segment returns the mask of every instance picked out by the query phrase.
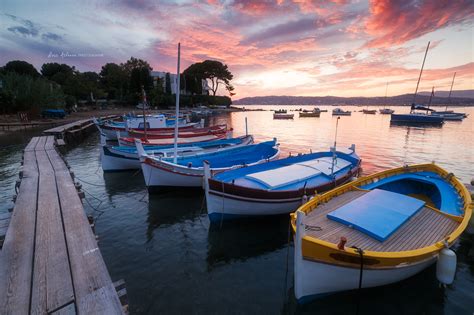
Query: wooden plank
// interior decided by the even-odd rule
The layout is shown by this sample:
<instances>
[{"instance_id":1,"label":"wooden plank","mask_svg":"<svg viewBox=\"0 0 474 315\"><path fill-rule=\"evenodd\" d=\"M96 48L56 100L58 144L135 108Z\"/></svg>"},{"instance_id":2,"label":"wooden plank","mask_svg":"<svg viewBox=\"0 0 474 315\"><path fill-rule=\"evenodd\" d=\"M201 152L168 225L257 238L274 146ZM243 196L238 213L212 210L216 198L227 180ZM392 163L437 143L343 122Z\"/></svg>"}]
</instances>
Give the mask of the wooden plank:
<instances>
[{"instance_id":1,"label":"wooden plank","mask_svg":"<svg viewBox=\"0 0 474 315\"><path fill-rule=\"evenodd\" d=\"M57 139L56 142L57 146L62 146L66 145L65 141L62 139Z\"/></svg>"},{"instance_id":2,"label":"wooden plank","mask_svg":"<svg viewBox=\"0 0 474 315\"><path fill-rule=\"evenodd\" d=\"M45 147L45 150L54 150L55 148L55 140L54 136L47 136Z\"/></svg>"},{"instance_id":3,"label":"wooden plank","mask_svg":"<svg viewBox=\"0 0 474 315\"><path fill-rule=\"evenodd\" d=\"M38 170L36 160L35 152L30 150L25 152L23 156L23 167L22 165L23 178L27 177L38 176Z\"/></svg>"},{"instance_id":4,"label":"wooden plank","mask_svg":"<svg viewBox=\"0 0 474 315\"><path fill-rule=\"evenodd\" d=\"M35 151L43 151L45 146L47 137L41 136L43 137L39 137L38 141L35 147Z\"/></svg>"},{"instance_id":5,"label":"wooden plank","mask_svg":"<svg viewBox=\"0 0 474 315\"><path fill-rule=\"evenodd\" d=\"M69 169L67 167L64 161L55 150L50 150L52 151L47 151L47 154L50 161L55 172L62 172L69 173Z\"/></svg>"},{"instance_id":6,"label":"wooden plank","mask_svg":"<svg viewBox=\"0 0 474 315\"><path fill-rule=\"evenodd\" d=\"M35 247L34 267L33 274L31 305L31 314L43 314L57 309L64 305L71 303L74 299L71 275L68 258L56 185L54 170L50 162L46 151L36 151L36 156L40 174L39 179Z\"/></svg>"},{"instance_id":7,"label":"wooden plank","mask_svg":"<svg viewBox=\"0 0 474 315\"><path fill-rule=\"evenodd\" d=\"M24 150L25 152L28 151L34 151L34 150L39 139L39 137L33 137L27 145Z\"/></svg>"},{"instance_id":8,"label":"wooden plank","mask_svg":"<svg viewBox=\"0 0 474 315\"><path fill-rule=\"evenodd\" d=\"M71 268L76 300L76 306L79 314L89 314L93 313L110 314L122 314L122 309L118 297L111 280L94 236L88 224L87 218L73 182L68 172L56 172L56 177L66 235L67 245L70 257Z\"/></svg>"},{"instance_id":9,"label":"wooden plank","mask_svg":"<svg viewBox=\"0 0 474 315\"><path fill-rule=\"evenodd\" d=\"M52 315L71 315L76 314L75 308L75 304L73 303L71 303L49 314Z\"/></svg>"},{"instance_id":10,"label":"wooden plank","mask_svg":"<svg viewBox=\"0 0 474 315\"><path fill-rule=\"evenodd\" d=\"M0 309L3 314L27 314L29 310L30 293L33 264L34 234L36 215L36 203L38 183L38 177L33 176L23 178L20 188L20 192L16 201L11 221L0 256Z\"/></svg>"}]
</instances>

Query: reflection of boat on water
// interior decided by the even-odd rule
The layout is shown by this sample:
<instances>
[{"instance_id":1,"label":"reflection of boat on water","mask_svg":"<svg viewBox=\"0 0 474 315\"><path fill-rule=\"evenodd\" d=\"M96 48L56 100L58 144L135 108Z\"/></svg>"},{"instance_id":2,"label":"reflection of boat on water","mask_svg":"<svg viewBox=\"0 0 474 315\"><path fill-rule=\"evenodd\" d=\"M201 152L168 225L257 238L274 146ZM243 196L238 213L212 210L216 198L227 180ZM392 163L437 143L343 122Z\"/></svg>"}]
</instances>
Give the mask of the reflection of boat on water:
<instances>
[{"instance_id":1,"label":"reflection of boat on water","mask_svg":"<svg viewBox=\"0 0 474 315\"><path fill-rule=\"evenodd\" d=\"M145 189L143 177L139 171L135 173L130 173L126 174L122 173L106 172L103 173L103 177L105 185L105 189L110 198L115 195L128 194L141 191Z\"/></svg>"},{"instance_id":2,"label":"reflection of boat on water","mask_svg":"<svg viewBox=\"0 0 474 315\"><path fill-rule=\"evenodd\" d=\"M204 209L201 214L201 208L203 203L202 194L197 194L191 191L171 191L158 195L149 195L148 200L148 216L147 221L148 225L147 234L147 240L150 241L153 236L153 230L164 225L171 225L188 220L193 220L202 215L206 216Z\"/></svg>"},{"instance_id":3,"label":"reflection of boat on water","mask_svg":"<svg viewBox=\"0 0 474 315\"><path fill-rule=\"evenodd\" d=\"M209 269L235 261L244 261L251 258L270 253L287 245L288 241L288 216L284 215L248 220L241 220L237 222L223 222L222 228L220 224L211 224L208 231L208 248L207 261Z\"/></svg>"},{"instance_id":4,"label":"reflection of boat on water","mask_svg":"<svg viewBox=\"0 0 474 315\"><path fill-rule=\"evenodd\" d=\"M472 213L470 196L464 185L452 174L433 164L423 164L397 168L361 178L317 197L301 207L292 216L293 229L295 233L295 296L301 301L322 294L357 289L359 282L363 288L380 286L396 282L410 277L425 269L438 259L438 267L443 268L442 260L455 255L449 249L457 240L467 227ZM455 263L437 274L440 281L449 284L454 280Z\"/></svg>"}]
</instances>

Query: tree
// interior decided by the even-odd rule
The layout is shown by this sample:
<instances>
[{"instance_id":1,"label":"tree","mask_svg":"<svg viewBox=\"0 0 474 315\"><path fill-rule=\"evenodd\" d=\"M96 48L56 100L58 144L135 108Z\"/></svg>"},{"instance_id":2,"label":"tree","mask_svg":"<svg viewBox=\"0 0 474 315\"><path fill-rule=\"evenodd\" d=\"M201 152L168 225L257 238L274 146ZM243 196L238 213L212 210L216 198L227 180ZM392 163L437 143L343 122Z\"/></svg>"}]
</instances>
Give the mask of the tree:
<instances>
[{"instance_id":1,"label":"tree","mask_svg":"<svg viewBox=\"0 0 474 315\"><path fill-rule=\"evenodd\" d=\"M71 79L76 73L75 67L71 67L66 64L50 63L46 63L42 65L41 70L42 75L47 78L61 85L65 84L66 81Z\"/></svg>"},{"instance_id":2,"label":"tree","mask_svg":"<svg viewBox=\"0 0 474 315\"><path fill-rule=\"evenodd\" d=\"M124 95L128 92L128 87L129 79L124 69L120 66L114 63L106 63L102 68L100 72L100 81L104 89L107 94L107 99L116 99L123 100Z\"/></svg>"},{"instance_id":3,"label":"tree","mask_svg":"<svg viewBox=\"0 0 474 315\"><path fill-rule=\"evenodd\" d=\"M39 77L39 74L35 67L31 64L25 61L15 60L8 62L2 69L4 73L11 72L18 73L16 74L23 75L28 75L35 78Z\"/></svg>"},{"instance_id":4,"label":"tree","mask_svg":"<svg viewBox=\"0 0 474 315\"><path fill-rule=\"evenodd\" d=\"M172 94L171 87L171 83L170 74L168 71L165 76L165 85L166 93L167 95L171 95Z\"/></svg>"},{"instance_id":5,"label":"tree","mask_svg":"<svg viewBox=\"0 0 474 315\"><path fill-rule=\"evenodd\" d=\"M134 102L139 101L141 97L142 91L142 86L148 94L153 87L153 79L150 74L152 67L146 61L132 57L124 64L120 65L123 70L129 78L129 92L128 97L129 101Z\"/></svg>"},{"instance_id":6,"label":"tree","mask_svg":"<svg viewBox=\"0 0 474 315\"><path fill-rule=\"evenodd\" d=\"M220 84L224 84L227 89L230 85L230 81L234 78L233 77L232 73L228 70L228 66L218 61L212 60L206 60L201 63L197 63L193 64L187 68L184 72L184 74L195 77L198 79L200 78L210 80L211 82L211 90L215 96Z\"/></svg>"}]
</instances>

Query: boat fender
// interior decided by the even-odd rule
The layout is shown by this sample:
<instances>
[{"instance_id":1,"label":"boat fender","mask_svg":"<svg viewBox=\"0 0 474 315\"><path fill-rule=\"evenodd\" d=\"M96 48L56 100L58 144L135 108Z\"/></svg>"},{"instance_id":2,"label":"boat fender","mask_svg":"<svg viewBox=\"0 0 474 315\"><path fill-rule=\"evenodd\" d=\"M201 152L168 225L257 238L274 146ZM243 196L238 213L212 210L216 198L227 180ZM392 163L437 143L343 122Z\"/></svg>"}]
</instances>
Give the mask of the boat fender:
<instances>
[{"instance_id":1,"label":"boat fender","mask_svg":"<svg viewBox=\"0 0 474 315\"><path fill-rule=\"evenodd\" d=\"M347 243L347 239L345 237L341 237L339 242L337 246L339 250L344 250L345 244Z\"/></svg>"},{"instance_id":2,"label":"boat fender","mask_svg":"<svg viewBox=\"0 0 474 315\"><path fill-rule=\"evenodd\" d=\"M189 167L187 168L191 168L192 166L192 162L189 162L187 166Z\"/></svg>"},{"instance_id":3,"label":"boat fender","mask_svg":"<svg viewBox=\"0 0 474 315\"><path fill-rule=\"evenodd\" d=\"M436 268L436 275L438 280L444 285L448 285L453 283L456 271L457 258L455 252L448 248L444 248L439 252Z\"/></svg>"}]
</instances>

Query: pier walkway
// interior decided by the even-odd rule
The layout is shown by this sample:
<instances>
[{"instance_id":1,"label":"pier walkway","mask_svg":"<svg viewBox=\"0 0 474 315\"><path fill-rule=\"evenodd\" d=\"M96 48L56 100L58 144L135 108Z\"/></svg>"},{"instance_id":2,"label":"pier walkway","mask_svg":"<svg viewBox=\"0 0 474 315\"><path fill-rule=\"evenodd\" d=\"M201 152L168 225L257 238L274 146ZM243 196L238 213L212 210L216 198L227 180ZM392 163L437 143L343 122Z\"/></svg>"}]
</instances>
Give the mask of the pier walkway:
<instances>
[{"instance_id":1,"label":"pier walkway","mask_svg":"<svg viewBox=\"0 0 474 315\"><path fill-rule=\"evenodd\" d=\"M18 193L8 229L0 255L0 314L123 314L122 307L90 226L68 167L55 148L55 140L53 136L33 137L24 151L23 167L20 174L21 180Z\"/></svg>"}]
</instances>

